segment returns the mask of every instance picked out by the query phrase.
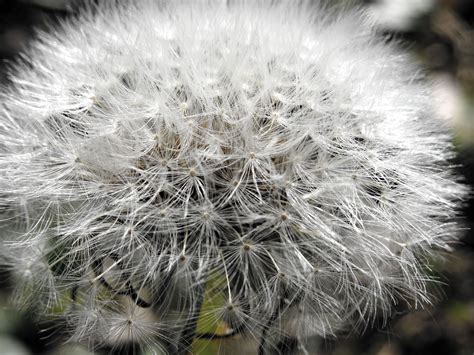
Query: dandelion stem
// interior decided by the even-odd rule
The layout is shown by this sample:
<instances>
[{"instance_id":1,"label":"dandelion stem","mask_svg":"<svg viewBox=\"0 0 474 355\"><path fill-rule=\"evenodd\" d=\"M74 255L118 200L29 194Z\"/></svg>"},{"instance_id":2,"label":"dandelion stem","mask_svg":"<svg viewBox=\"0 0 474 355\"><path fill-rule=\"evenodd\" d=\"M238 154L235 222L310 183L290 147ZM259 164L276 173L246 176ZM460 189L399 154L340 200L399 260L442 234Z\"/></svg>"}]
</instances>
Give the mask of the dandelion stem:
<instances>
[{"instance_id":1,"label":"dandelion stem","mask_svg":"<svg viewBox=\"0 0 474 355\"><path fill-rule=\"evenodd\" d=\"M196 334L197 326L201 309L204 301L205 291L205 286L206 282L201 282L196 286L195 293L196 291L195 301L193 306L193 310L188 318L181 334L181 336L178 342L178 348L177 355L187 355L194 339L196 338Z\"/></svg>"},{"instance_id":2,"label":"dandelion stem","mask_svg":"<svg viewBox=\"0 0 474 355\"><path fill-rule=\"evenodd\" d=\"M280 308L277 308L264 326L262 333L258 350L258 355L265 355L266 337L268 332L279 315L280 314L279 309Z\"/></svg>"}]
</instances>

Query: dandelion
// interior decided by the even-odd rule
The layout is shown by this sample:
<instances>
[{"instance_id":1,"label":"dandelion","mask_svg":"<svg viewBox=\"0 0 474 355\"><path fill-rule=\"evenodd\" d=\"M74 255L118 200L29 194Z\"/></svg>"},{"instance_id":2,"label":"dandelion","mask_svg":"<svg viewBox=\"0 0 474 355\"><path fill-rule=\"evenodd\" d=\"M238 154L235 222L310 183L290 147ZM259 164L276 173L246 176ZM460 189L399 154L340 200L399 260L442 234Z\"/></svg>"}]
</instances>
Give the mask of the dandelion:
<instances>
[{"instance_id":1,"label":"dandelion","mask_svg":"<svg viewBox=\"0 0 474 355\"><path fill-rule=\"evenodd\" d=\"M10 71L11 86L2 90L0 117L0 202L3 207L2 260L11 270L20 303L39 313L46 313L63 320L70 340L83 342L92 347L118 347L130 344L156 352L185 353L194 339L252 338L259 354L270 354L287 338L304 351L308 338L332 336L351 327L365 329L378 314L387 317L396 303L421 306L430 302L428 260L454 241L459 228L453 218L465 192L450 168L451 136L434 117L429 90L410 60L391 44L378 38L365 13L306 3L247 1L201 3L141 1L123 3L115 1L90 7L49 34L41 34ZM202 332L199 322L213 330Z\"/></svg>"}]
</instances>

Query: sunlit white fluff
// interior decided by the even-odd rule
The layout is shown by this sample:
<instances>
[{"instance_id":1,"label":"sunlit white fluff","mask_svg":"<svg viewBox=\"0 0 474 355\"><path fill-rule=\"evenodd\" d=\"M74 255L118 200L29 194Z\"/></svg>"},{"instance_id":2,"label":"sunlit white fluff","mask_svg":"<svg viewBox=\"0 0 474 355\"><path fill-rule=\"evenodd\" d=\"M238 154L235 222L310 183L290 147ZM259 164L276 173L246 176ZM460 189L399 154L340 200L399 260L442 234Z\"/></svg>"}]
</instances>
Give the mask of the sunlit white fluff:
<instances>
[{"instance_id":1,"label":"sunlit white fluff","mask_svg":"<svg viewBox=\"0 0 474 355\"><path fill-rule=\"evenodd\" d=\"M377 314L388 315L393 305L404 300L415 306L429 302L427 263L436 250L447 248L458 227L452 221L464 190L455 180L447 163L451 157L450 136L433 116L429 91L405 55L376 37L369 20L361 12L340 12L327 7L285 2L208 2L202 3L137 1L128 3L110 2L89 10L51 34L42 34L13 68L10 88L3 90L0 125L0 202L5 208L4 220L21 232L5 232L2 252L22 292L48 313L53 300L61 301L71 338L97 346L131 342L153 349L161 341L169 352L179 351L193 339L197 317L256 338L262 354L289 336L302 343L311 336L330 336L348 325L365 326ZM39 277L29 279L34 288L21 281L31 267L29 260L34 260ZM216 300L202 308L203 296Z\"/></svg>"}]
</instances>

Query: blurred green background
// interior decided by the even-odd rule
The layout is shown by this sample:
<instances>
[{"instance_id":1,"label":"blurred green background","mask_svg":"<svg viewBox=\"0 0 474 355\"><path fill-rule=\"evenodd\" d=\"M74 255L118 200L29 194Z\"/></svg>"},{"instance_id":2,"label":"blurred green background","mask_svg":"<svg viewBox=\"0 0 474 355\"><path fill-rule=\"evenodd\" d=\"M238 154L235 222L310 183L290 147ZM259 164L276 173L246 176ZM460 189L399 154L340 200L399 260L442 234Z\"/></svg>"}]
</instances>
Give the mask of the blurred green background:
<instances>
[{"instance_id":1,"label":"blurred green background","mask_svg":"<svg viewBox=\"0 0 474 355\"><path fill-rule=\"evenodd\" d=\"M440 119L445 120L454 129L458 168L468 184L474 187L474 0L361 0L351 1L349 6L358 5L366 7L376 21L380 34L396 40L403 49L410 52L422 65L432 80L435 103ZM474 355L474 202L471 198L461 212L466 231L455 251L447 259L445 264L436 266L443 285L437 304L428 309L411 312L400 310L397 315L386 324L376 323L362 335L346 334L334 339L315 341L313 354L328 355L437 355ZM73 15L81 5L81 0L0 0L0 85L8 85L7 65L34 37L34 28L45 28L48 22L56 22ZM79 345L63 345L57 330L46 323L37 324L30 315L20 313L8 304L8 275L0 269L0 355L41 354L60 355L92 354ZM235 349L225 354L241 354L239 339L230 339L228 347ZM349 3L343 0L333 0L333 2ZM132 353L131 349L125 349L123 353Z\"/></svg>"}]
</instances>

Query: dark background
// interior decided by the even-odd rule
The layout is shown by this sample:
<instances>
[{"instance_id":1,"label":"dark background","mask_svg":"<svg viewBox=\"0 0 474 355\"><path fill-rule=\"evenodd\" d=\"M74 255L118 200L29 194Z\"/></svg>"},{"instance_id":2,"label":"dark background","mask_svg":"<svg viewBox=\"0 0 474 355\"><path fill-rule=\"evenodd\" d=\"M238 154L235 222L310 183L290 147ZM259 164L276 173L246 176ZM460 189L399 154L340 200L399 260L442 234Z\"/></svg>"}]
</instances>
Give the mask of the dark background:
<instances>
[{"instance_id":1,"label":"dark background","mask_svg":"<svg viewBox=\"0 0 474 355\"><path fill-rule=\"evenodd\" d=\"M393 37L421 63L435 83L435 93L443 102L438 108L441 117L446 118L456 133L455 140L459 169L468 184L474 187L474 0L374 0L357 2L371 10L378 20L378 25L381 35ZM474 204L472 198L461 212L467 230L455 251L437 271L442 275L443 286L440 301L429 309L412 312L402 311L391 320L387 326L376 326L361 336L351 335L324 341L321 345L321 353L325 355L352 355L356 354L379 355L474 355L474 244L473 240ZM82 0L0 0L0 86L8 84L8 64L34 37L34 28L45 28L48 22L55 23L74 14ZM8 289L8 279L0 276L0 339L0 354L16 355L25 354L91 354L79 346L65 346L58 342L52 330L39 330L40 326L30 317L11 308L7 303ZM48 324L42 324L40 329L48 328Z\"/></svg>"}]
</instances>

